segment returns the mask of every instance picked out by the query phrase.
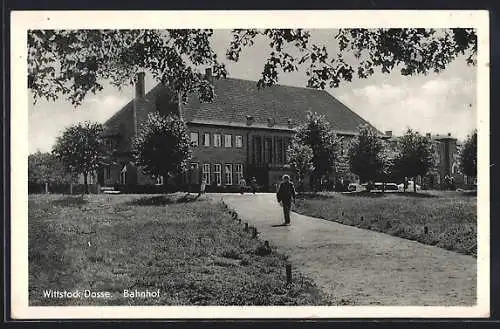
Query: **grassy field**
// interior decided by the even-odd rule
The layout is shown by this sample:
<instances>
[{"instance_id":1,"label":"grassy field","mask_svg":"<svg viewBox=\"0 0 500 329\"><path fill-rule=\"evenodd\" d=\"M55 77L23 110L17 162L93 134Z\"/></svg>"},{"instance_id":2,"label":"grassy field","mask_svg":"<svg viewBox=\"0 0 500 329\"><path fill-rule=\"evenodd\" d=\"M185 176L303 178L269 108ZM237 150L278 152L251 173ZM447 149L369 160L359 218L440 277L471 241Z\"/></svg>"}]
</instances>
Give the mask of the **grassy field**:
<instances>
[{"instance_id":1,"label":"grassy field","mask_svg":"<svg viewBox=\"0 0 500 329\"><path fill-rule=\"evenodd\" d=\"M422 192L415 194L411 193L359 194L342 194L338 193L326 194L304 194L299 197L296 204L295 211L302 214L325 219L348 225L369 229L421 242L465 254L476 256L477 248L477 197L454 191L452 192Z\"/></svg>"},{"instance_id":2,"label":"grassy field","mask_svg":"<svg viewBox=\"0 0 500 329\"><path fill-rule=\"evenodd\" d=\"M168 196L120 195L89 195L84 198L58 195L29 195L29 305L327 305L326 296L308 279L298 273L294 273L294 283L286 285L285 270L286 259L273 250L271 254L263 255L257 251L262 247L262 242L242 230L242 225L233 220L220 204L201 198L197 200L177 194ZM44 298L44 291L48 289L74 291L110 292L111 298ZM123 298L123 289L131 291L160 291L160 297L142 298Z\"/></svg>"}]
</instances>

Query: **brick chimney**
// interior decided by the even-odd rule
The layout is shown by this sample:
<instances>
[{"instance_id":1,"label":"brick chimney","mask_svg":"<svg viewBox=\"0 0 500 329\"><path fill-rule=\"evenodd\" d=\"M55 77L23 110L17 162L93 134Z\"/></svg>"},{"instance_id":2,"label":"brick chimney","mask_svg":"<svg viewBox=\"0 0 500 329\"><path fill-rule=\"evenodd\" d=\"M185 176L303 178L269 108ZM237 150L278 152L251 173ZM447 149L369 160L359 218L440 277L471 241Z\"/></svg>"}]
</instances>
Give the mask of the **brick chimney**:
<instances>
[{"instance_id":1,"label":"brick chimney","mask_svg":"<svg viewBox=\"0 0 500 329\"><path fill-rule=\"evenodd\" d=\"M252 125L254 121L254 117L251 115L246 115L246 122L247 126L251 126Z\"/></svg>"},{"instance_id":2,"label":"brick chimney","mask_svg":"<svg viewBox=\"0 0 500 329\"><path fill-rule=\"evenodd\" d=\"M134 137L137 136L137 113L140 111L141 107L141 103L143 103L145 96L145 73L143 72L138 72L135 77L134 81L135 89L135 94L133 106L133 125L134 125L133 129Z\"/></svg>"},{"instance_id":3,"label":"brick chimney","mask_svg":"<svg viewBox=\"0 0 500 329\"><path fill-rule=\"evenodd\" d=\"M293 128L293 120L290 118L287 119L287 124L288 128L291 128L289 129Z\"/></svg>"},{"instance_id":4,"label":"brick chimney","mask_svg":"<svg viewBox=\"0 0 500 329\"><path fill-rule=\"evenodd\" d=\"M385 135L388 137L392 137L392 131L385 131Z\"/></svg>"}]
</instances>

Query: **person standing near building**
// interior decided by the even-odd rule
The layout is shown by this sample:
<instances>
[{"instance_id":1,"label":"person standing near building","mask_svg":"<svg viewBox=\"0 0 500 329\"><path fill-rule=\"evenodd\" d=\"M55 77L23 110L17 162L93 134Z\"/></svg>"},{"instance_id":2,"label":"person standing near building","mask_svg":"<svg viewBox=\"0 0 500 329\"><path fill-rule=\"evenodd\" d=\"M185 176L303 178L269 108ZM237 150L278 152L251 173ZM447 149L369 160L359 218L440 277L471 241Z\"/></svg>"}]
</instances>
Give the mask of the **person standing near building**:
<instances>
[{"instance_id":1,"label":"person standing near building","mask_svg":"<svg viewBox=\"0 0 500 329\"><path fill-rule=\"evenodd\" d=\"M199 192L198 197L202 195L203 194L205 194L206 186L206 180L203 178L200 185L200 189Z\"/></svg>"},{"instance_id":2,"label":"person standing near building","mask_svg":"<svg viewBox=\"0 0 500 329\"><path fill-rule=\"evenodd\" d=\"M295 202L296 192L293 182L290 181L290 175L284 175L278 189L277 195L277 199L281 204L283 208L284 215L285 225L290 225L290 210L292 202L296 203Z\"/></svg>"},{"instance_id":3,"label":"person standing near building","mask_svg":"<svg viewBox=\"0 0 500 329\"><path fill-rule=\"evenodd\" d=\"M246 182L244 178L242 177L239 182L240 188L240 194L242 194L243 195L245 191L246 187Z\"/></svg>"},{"instance_id":4,"label":"person standing near building","mask_svg":"<svg viewBox=\"0 0 500 329\"><path fill-rule=\"evenodd\" d=\"M252 193L254 194L256 193L257 185L256 178L254 177L252 177L250 182L251 184Z\"/></svg>"}]
</instances>

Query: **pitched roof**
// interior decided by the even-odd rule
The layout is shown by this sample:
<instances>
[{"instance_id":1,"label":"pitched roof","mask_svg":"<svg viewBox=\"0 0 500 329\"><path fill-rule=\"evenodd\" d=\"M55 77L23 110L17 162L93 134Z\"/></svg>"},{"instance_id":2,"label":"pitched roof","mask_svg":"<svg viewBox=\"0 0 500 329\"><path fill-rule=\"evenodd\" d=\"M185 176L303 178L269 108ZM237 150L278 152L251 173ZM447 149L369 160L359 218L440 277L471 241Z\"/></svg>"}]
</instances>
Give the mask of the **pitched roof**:
<instances>
[{"instance_id":1,"label":"pitched roof","mask_svg":"<svg viewBox=\"0 0 500 329\"><path fill-rule=\"evenodd\" d=\"M336 132L357 133L358 126L364 124L370 124L326 91L313 89L279 85L258 89L256 81L245 80L232 78L214 80L215 96L214 101L210 103L202 103L196 95L190 95L186 104L181 105L183 118L186 122L202 122L242 126L246 125L246 115L253 116L254 120L253 127L267 127L269 117L273 119L276 128L288 126L288 120L292 119L292 124L297 125L305 121L307 111L317 112L325 115L331 126ZM126 118L132 118L133 100L104 123L111 130ZM167 88L159 84L146 94L146 101L152 105L150 110L154 110L155 98Z\"/></svg>"},{"instance_id":2,"label":"pitched roof","mask_svg":"<svg viewBox=\"0 0 500 329\"><path fill-rule=\"evenodd\" d=\"M313 89L279 85L258 89L256 81L228 78L216 80L214 84L216 97L212 103L201 103L195 95L191 96L187 104L183 106L183 115L186 122L204 120L222 120L229 123L246 123L246 115L254 116L254 125L267 125L269 117L274 120L276 126L287 126L290 118L295 126L305 121L307 111L317 112L325 115L334 130L341 132L356 132L359 125L370 124L326 91Z\"/></svg>"}]
</instances>

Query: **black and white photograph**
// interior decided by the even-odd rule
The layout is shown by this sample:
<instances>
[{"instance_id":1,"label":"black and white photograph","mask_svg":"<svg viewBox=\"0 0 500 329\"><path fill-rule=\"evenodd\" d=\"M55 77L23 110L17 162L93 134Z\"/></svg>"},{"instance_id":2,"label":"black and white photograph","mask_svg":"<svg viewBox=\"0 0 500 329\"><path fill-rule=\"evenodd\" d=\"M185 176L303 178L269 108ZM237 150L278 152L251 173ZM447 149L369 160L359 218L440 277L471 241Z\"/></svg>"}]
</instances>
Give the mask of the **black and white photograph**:
<instances>
[{"instance_id":1,"label":"black and white photograph","mask_svg":"<svg viewBox=\"0 0 500 329\"><path fill-rule=\"evenodd\" d=\"M13 12L11 38L19 41L12 51L12 316L20 318L278 318L386 317L489 317L489 154L488 13L480 11L414 11L220 12Z\"/></svg>"}]
</instances>

